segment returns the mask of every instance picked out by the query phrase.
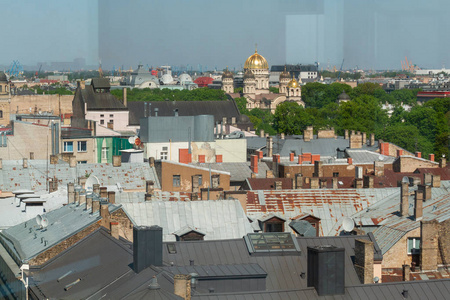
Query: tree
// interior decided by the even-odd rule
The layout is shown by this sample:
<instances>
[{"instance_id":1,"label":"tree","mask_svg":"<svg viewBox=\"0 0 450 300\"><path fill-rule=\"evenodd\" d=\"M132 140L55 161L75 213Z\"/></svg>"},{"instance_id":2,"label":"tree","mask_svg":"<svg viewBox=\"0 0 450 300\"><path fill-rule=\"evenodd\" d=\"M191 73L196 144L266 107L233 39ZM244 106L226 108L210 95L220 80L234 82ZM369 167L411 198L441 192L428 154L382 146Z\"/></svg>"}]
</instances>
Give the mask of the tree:
<instances>
[{"instance_id":1,"label":"tree","mask_svg":"<svg viewBox=\"0 0 450 300\"><path fill-rule=\"evenodd\" d=\"M382 88L379 84L368 82L360 84L358 84L354 89L353 87L351 98L355 98L362 95L369 95L374 96L376 90L382 90Z\"/></svg>"},{"instance_id":2,"label":"tree","mask_svg":"<svg viewBox=\"0 0 450 300\"><path fill-rule=\"evenodd\" d=\"M241 114L249 114L249 112L247 108L246 107L247 103L247 99L244 97L239 97L234 99L239 110Z\"/></svg>"},{"instance_id":3,"label":"tree","mask_svg":"<svg viewBox=\"0 0 450 300\"><path fill-rule=\"evenodd\" d=\"M304 108L295 102L287 102L287 101L278 105L275 112L274 117L274 127L279 133L292 134L302 134L303 130L308 126L312 124L314 120L306 111Z\"/></svg>"},{"instance_id":4,"label":"tree","mask_svg":"<svg viewBox=\"0 0 450 300\"><path fill-rule=\"evenodd\" d=\"M274 93L279 93L279 88L273 87L269 87L269 92Z\"/></svg>"}]
</instances>

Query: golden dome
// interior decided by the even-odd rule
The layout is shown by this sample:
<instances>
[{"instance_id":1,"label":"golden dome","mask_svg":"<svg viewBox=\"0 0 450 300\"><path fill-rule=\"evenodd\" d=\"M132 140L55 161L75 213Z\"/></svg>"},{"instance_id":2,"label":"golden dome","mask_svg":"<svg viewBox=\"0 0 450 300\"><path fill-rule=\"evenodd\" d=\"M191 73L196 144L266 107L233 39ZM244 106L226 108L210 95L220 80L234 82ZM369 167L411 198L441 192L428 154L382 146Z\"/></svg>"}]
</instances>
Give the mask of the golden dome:
<instances>
[{"instance_id":1,"label":"golden dome","mask_svg":"<svg viewBox=\"0 0 450 300\"><path fill-rule=\"evenodd\" d=\"M290 79L291 77L290 73L286 70L286 66L285 65L284 70L282 73L281 72L279 77L280 81L282 79Z\"/></svg>"},{"instance_id":2,"label":"golden dome","mask_svg":"<svg viewBox=\"0 0 450 300\"><path fill-rule=\"evenodd\" d=\"M268 69L268 65L267 61L264 57L257 53L257 51L255 48L255 53L249 57L246 61L244 65L244 69Z\"/></svg>"},{"instance_id":3,"label":"golden dome","mask_svg":"<svg viewBox=\"0 0 450 300\"><path fill-rule=\"evenodd\" d=\"M299 85L297 81L293 76L292 79L288 84L287 87L290 88L297 88Z\"/></svg>"}]
</instances>

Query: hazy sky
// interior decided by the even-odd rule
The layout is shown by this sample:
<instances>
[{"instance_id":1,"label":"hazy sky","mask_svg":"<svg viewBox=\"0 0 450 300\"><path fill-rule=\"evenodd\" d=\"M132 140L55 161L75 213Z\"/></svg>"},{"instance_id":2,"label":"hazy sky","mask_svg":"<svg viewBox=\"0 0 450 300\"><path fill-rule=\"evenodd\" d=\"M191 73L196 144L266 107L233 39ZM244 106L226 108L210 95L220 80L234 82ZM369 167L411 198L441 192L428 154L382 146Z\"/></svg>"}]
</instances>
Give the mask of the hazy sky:
<instances>
[{"instance_id":1,"label":"hazy sky","mask_svg":"<svg viewBox=\"0 0 450 300\"><path fill-rule=\"evenodd\" d=\"M136 68L138 63L151 66L165 65L189 65L196 69L199 64L209 69L229 67L239 69L258 43L258 52L267 58L269 64L300 63L306 64L318 61L324 68L335 65L339 68L344 58L344 68L401 69L400 61L407 56L410 61L424 68L450 68L450 40L447 33L450 28L450 1L444 0L240 0L219 1L215 0L80 0L76 1L40 0L0 0L1 7L0 16L4 30L0 64L8 65L15 59L27 66L40 62L71 61L76 58L85 58L87 64L96 65L101 58L104 69L115 67Z\"/></svg>"}]
</instances>

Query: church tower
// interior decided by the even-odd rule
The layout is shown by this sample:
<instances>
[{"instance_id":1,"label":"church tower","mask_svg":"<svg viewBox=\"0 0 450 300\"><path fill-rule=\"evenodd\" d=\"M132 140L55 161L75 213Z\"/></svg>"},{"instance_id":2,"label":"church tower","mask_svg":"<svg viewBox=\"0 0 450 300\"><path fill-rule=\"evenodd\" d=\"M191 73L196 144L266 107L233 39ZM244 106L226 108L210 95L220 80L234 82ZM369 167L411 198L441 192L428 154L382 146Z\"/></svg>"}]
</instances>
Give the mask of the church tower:
<instances>
[{"instance_id":1,"label":"church tower","mask_svg":"<svg viewBox=\"0 0 450 300\"><path fill-rule=\"evenodd\" d=\"M286 67L285 65L284 71L280 74L279 79L279 93L282 94L286 94L286 92L287 86L291 78L290 73L286 71Z\"/></svg>"},{"instance_id":2,"label":"church tower","mask_svg":"<svg viewBox=\"0 0 450 300\"><path fill-rule=\"evenodd\" d=\"M249 57L246 61L244 65L244 71L250 71L254 74L255 80L255 94L260 94L269 93L269 69L267 61L264 57L259 54L255 48L255 53ZM245 78L244 80L244 86L245 84Z\"/></svg>"},{"instance_id":3,"label":"church tower","mask_svg":"<svg viewBox=\"0 0 450 300\"><path fill-rule=\"evenodd\" d=\"M222 90L226 93L233 93L234 91L234 79L233 74L228 70L228 66L226 70L226 71L223 72L222 77Z\"/></svg>"}]
</instances>

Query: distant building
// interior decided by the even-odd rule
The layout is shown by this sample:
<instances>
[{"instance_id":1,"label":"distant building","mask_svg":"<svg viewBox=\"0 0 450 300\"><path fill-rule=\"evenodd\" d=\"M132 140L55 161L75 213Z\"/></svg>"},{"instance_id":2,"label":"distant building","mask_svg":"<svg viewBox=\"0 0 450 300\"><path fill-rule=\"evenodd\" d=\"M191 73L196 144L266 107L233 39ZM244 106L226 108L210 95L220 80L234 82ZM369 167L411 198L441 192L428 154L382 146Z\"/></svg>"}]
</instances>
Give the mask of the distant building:
<instances>
[{"instance_id":1,"label":"distant building","mask_svg":"<svg viewBox=\"0 0 450 300\"><path fill-rule=\"evenodd\" d=\"M10 106L11 98L10 85L5 73L4 72L0 72L0 126L5 126L9 125L10 121Z\"/></svg>"}]
</instances>

